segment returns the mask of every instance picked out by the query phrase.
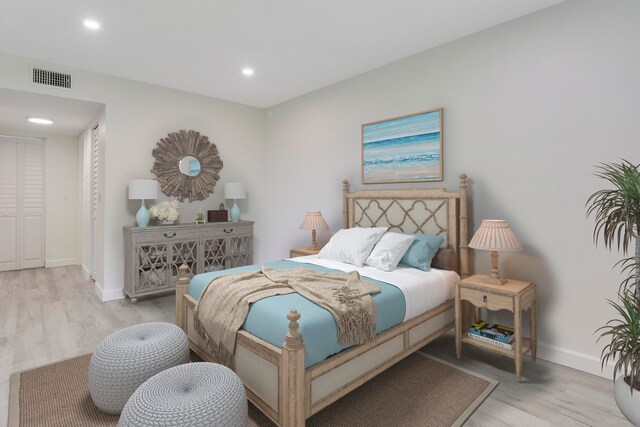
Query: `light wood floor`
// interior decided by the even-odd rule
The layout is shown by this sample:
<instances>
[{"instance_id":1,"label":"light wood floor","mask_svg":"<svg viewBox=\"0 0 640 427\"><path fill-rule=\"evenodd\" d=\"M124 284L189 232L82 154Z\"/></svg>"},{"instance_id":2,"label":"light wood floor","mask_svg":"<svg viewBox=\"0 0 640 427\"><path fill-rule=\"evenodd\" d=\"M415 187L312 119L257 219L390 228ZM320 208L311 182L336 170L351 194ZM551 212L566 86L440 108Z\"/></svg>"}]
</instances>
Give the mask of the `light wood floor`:
<instances>
[{"instance_id":1,"label":"light wood floor","mask_svg":"<svg viewBox=\"0 0 640 427\"><path fill-rule=\"evenodd\" d=\"M124 300L101 303L93 288L93 283L84 279L79 267L74 266L0 273L0 427L6 425L10 373L91 352L103 338L122 327L143 322L158 321L174 322L174 297L170 296L139 301L136 305ZM618 411L612 396L612 383L604 379L541 360L535 363L525 360L523 383L515 383L512 359L463 346L463 359L455 360L453 335L445 335L424 349L427 353L499 381L499 385L467 422L469 426L630 426Z\"/></svg>"}]
</instances>

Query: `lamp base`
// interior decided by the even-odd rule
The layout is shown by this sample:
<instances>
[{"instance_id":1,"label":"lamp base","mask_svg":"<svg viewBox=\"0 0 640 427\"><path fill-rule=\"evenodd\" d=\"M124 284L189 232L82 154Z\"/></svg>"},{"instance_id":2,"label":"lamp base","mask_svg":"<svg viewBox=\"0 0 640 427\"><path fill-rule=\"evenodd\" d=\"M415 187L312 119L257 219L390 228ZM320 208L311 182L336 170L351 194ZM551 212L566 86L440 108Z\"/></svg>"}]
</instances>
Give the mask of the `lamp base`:
<instances>
[{"instance_id":1,"label":"lamp base","mask_svg":"<svg viewBox=\"0 0 640 427\"><path fill-rule=\"evenodd\" d=\"M316 250L317 250L316 234L316 230L314 229L312 229L312 243L310 247L311 249Z\"/></svg>"},{"instance_id":2,"label":"lamp base","mask_svg":"<svg viewBox=\"0 0 640 427\"><path fill-rule=\"evenodd\" d=\"M240 210L237 204L237 200L234 199L234 204L230 211L230 216L231 222L238 222L240 219Z\"/></svg>"},{"instance_id":3,"label":"lamp base","mask_svg":"<svg viewBox=\"0 0 640 427\"><path fill-rule=\"evenodd\" d=\"M497 277L499 278L493 278L489 276L481 280L484 282L496 285L504 285L507 281L508 280Z\"/></svg>"},{"instance_id":4,"label":"lamp base","mask_svg":"<svg viewBox=\"0 0 640 427\"><path fill-rule=\"evenodd\" d=\"M497 285L504 285L507 280L500 278L498 268L498 257L499 255L497 251L491 251L491 257L492 263L491 274L486 278L481 281Z\"/></svg>"},{"instance_id":5,"label":"lamp base","mask_svg":"<svg viewBox=\"0 0 640 427\"><path fill-rule=\"evenodd\" d=\"M138 226L142 228L147 227L150 221L150 214L146 207L145 208L144 199L142 199L141 202L141 206L136 215L136 222Z\"/></svg>"}]
</instances>

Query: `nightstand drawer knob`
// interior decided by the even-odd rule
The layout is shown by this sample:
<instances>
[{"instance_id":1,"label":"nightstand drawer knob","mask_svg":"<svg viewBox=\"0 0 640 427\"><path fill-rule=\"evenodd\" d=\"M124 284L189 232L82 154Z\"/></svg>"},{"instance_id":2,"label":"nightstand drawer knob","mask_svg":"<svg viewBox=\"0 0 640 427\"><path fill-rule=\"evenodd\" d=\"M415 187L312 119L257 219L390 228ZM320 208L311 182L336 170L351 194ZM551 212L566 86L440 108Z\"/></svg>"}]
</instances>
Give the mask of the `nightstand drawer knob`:
<instances>
[{"instance_id":1,"label":"nightstand drawer knob","mask_svg":"<svg viewBox=\"0 0 640 427\"><path fill-rule=\"evenodd\" d=\"M229 229L225 229L227 228L223 229L224 233L228 233L226 234L233 232L233 228Z\"/></svg>"},{"instance_id":2,"label":"nightstand drawer knob","mask_svg":"<svg viewBox=\"0 0 640 427\"><path fill-rule=\"evenodd\" d=\"M485 294L483 297L483 302L486 303L487 301L487 297Z\"/></svg>"}]
</instances>

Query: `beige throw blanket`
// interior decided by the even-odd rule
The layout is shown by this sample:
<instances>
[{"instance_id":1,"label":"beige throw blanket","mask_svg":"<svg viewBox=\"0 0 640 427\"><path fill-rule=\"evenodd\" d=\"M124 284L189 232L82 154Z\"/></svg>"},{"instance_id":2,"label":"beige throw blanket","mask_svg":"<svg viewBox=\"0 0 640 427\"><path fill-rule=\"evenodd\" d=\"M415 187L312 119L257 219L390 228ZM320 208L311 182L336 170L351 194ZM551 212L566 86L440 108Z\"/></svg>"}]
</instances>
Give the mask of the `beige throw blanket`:
<instances>
[{"instance_id":1,"label":"beige throw blanket","mask_svg":"<svg viewBox=\"0 0 640 427\"><path fill-rule=\"evenodd\" d=\"M222 276L211 281L204 290L196 306L194 313L194 325L196 330L206 343L209 350L217 362L232 367L236 334L244 322L249 310L249 304L269 296L298 292L303 296L329 311L336 320L338 327L338 343L343 344L363 344L375 339L376 313L371 294L380 292L379 286L363 281L357 271L349 273L332 273L318 272L302 268L287 270L279 270L263 267L260 271Z\"/></svg>"}]
</instances>

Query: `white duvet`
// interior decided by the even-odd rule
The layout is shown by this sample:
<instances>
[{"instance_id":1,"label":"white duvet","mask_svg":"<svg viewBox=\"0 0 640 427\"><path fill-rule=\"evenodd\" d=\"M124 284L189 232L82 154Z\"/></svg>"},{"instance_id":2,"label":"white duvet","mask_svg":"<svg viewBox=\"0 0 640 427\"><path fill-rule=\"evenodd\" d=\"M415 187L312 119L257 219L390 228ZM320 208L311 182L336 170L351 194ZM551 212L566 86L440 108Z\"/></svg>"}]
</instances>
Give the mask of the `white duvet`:
<instances>
[{"instance_id":1,"label":"white duvet","mask_svg":"<svg viewBox=\"0 0 640 427\"><path fill-rule=\"evenodd\" d=\"M289 261L313 264L345 272L358 271L361 276L367 277L394 285L403 292L406 304L406 311L404 321L411 319L443 303L454 296L454 285L460 278L456 272L436 269L432 269L426 272L415 268L399 265L396 269L390 272L385 272L370 266L357 267L353 265L336 261L319 258L317 254L300 257L290 258Z\"/></svg>"}]
</instances>

